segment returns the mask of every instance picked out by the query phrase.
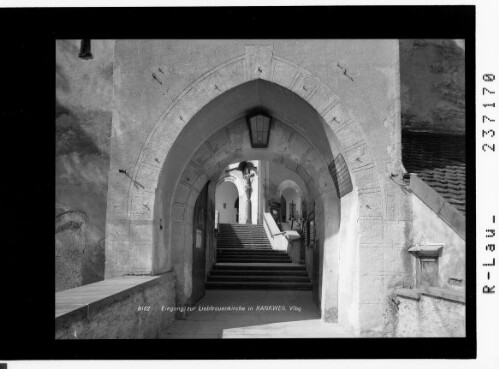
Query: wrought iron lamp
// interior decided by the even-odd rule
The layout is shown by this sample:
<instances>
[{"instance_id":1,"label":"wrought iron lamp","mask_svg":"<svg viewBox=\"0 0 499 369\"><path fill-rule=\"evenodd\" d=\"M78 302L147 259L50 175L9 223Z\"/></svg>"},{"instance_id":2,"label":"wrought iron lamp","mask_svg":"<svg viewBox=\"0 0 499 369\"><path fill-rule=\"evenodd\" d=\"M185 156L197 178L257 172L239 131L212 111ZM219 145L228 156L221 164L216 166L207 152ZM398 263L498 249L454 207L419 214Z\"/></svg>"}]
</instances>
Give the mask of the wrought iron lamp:
<instances>
[{"instance_id":1,"label":"wrought iron lamp","mask_svg":"<svg viewBox=\"0 0 499 369\"><path fill-rule=\"evenodd\" d=\"M80 47L80 51L78 57L82 59L87 60L93 59L93 56L91 52L91 40L89 39L82 39L81 42Z\"/></svg>"},{"instance_id":2,"label":"wrought iron lamp","mask_svg":"<svg viewBox=\"0 0 499 369\"><path fill-rule=\"evenodd\" d=\"M267 148L269 144L270 132L272 118L267 114L262 112L258 112L247 117L247 122L249 130L250 136L250 140L252 148Z\"/></svg>"}]
</instances>

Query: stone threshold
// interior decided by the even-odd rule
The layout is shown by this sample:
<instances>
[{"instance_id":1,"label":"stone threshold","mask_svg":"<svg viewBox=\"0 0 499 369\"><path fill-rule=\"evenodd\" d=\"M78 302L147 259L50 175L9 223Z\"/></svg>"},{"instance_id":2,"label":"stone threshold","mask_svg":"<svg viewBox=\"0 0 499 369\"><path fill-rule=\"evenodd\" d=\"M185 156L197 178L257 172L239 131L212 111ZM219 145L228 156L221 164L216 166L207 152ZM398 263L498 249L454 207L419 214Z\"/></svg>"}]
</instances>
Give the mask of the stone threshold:
<instances>
[{"instance_id":1,"label":"stone threshold","mask_svg":"<svg viewBox=\"0 0 499 369\"><path fill-rule=\"evenodd\" d=\"M139 292L145 288L150 287L160 282L161 278L173 278L172 272L159 275L151 276L125 276L109 279L94 283L71 289L57 292L55 297L56 301L55 317L56 321L56 329L69 323L92 315L103 307L117 301L122 300L130 296Z\"/></svg>"},{"instance_id":2,"label":"stone threshold","mask_svg":"<svg viewBox=\"0 0 499 369\"><path fill-rule=\"evenodd\" d=\"M434 298L438 298L448 300L454 302L465 304L466 303L466 299L464 291L450 290L452 289L437 287L428 287L424 288L418 288L414 289L404 288L395 289L394 293L399 297L410 299L414 300L419 301L422 295Z\"/></svg>"}]
</instances>

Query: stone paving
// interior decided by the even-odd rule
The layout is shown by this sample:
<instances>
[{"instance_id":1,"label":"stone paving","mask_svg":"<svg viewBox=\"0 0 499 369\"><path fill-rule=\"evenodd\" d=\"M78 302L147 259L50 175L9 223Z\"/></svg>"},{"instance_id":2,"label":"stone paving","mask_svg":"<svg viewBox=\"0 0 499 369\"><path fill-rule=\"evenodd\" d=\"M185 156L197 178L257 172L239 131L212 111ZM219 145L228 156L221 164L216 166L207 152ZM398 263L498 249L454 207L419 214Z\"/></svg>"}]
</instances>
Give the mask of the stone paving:
<instances>
[{"instance_id":1,"label":"stone paving","mask_svg":"<svg viewBox=\"0 0 499 369\"><path fill-rule=\"evenodd\" d=\"M301 338L324 337L346 337L353 336L338 324L321 322L320 311L312 301L312 291L281 291L273 290L269 291L247 290L208 290L204 296L197 305L197 309L184 320L177 320L158 338L171 339L236 338ZM246 311L212 311L202 310L211 307L227 307L230 306L243 306ZM262 307L272 308L280 310L260 310ZM250 307L254 307L252 311L248 311Z\"/></svg>"}]
</instances>

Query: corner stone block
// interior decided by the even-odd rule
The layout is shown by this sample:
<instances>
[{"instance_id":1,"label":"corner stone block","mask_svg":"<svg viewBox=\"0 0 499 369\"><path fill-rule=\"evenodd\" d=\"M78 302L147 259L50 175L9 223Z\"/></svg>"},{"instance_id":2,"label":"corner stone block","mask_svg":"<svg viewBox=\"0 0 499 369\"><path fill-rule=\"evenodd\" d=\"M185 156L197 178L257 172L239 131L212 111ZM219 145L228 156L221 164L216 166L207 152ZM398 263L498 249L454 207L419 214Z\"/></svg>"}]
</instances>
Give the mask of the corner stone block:
<instances>
[{"instance_id":1,"label":"corner stone block","mask_svg":"<svg viewBox=\"0 0 499 369\"><path fill-rule=\"evenodd\" d=\"M300 96L305 100L308 101L309 96L319 87L320 83L318 79L310 74L303 71L298 77L295 81L292 87L293 91Z\"/></svg>"},{"instance_id":2,"label":"corner stone block","mask_svg":"<svg viewBox=\"0 0 499 369\"><path fill-rule=\"evenodd\" d=\"M393 244L404 244L408 241L406 238L406 229L407 221L385 221L385 238Z\"/></svg>"},{"instance_id":3,"label":"corner stone block","mask_svg":"<svg viewBox=\"0 0 499 369\"><path fill-rule=\"evenodd\" d=\"M352 173L357 189L361 191L371 189L376 189L380 190L380 187L378 178L378 174L375 167L364 167L366 168L361 168L356 171Z\"/></svg>"},{"instance_id":4,"label":"corner stone block","mask_svg":"<svg viewBox=\"0 0 499 369\"><path fill-rule=\"evenodd\" d=\"M214 73L210 72L206 77L203 77L192 85L187 93L191 94L194 106L204 106L220 94L219 90L214 87L217 83L217 79L214 77Z\"/></svg>"},{"instance_id":5,"label":"corner stone block","mask_svg":"<svg viewBox=\"0 0 499 369\"><path fill-rule=\"evenodd\" d=\"M172 244L171 246L172 250L182 249L185 239L185 223L181 222L182 223L172 223L171 230L171 235L172 233L171 240ZM183 254L176 252L172 252L173 261L172 264L175 265L181 265L177 263L183 263ZM182 255L182 257L179 256Z\"/></svg>"},{"instance_id":6,"label":"corner stone block","mask_svg":"<svg viewBox=\"0 0 499 369\"><path fill-rule=\"evenodd\" d=\"M184 204L187 201L191 188L186 185L179 183L177 187L177 189L175 193L174 201L180 204Z\"/></svg>"},{"instance_id":7,"label":"corner stone block","mask_svg":"<svg viewBox=\"0 0 499 369\"><path fill-rule=\"evenodd\" d=\"M120 243L128 243L129 235L129 229L130 219L108 219L106 223L106 249L109 244L117 245Z\"/></svg>"},{"instance_id":8,"label":"corner stone block","mask_svg":"<svg viewBox=\"0 0 499 369\"><path fill-rule=\"evenodd\" d=\"M350 121L350 116L342 106L340 103L335 103L335 102L326 108L321 114L324 120L335 133L340 127L342 125Z\"/></svg>"},{"instance_id":9,"label":"corner stone block","mask_svg":"<svg viewBox=\"0 0 499 369\"><path fill-rule=\"evenodd\" d=\"M150 274L153 268L152 263L152 242L145 244L130 244L129 253L129 262L127 266L129 273L138 274Z\"/></svg>"},{"instance_id":10,"label":"corner stone block","mask_svg":"<svg viewBox=\"0 0 499 369\"><path fill-rule=\"evenodd\" d=\"M173 204L172 208L171 217L172 222L182 222L184 221L185 207L183 204Z\"/></svg>"},{"instance_id":11,"label":"corner stone block","mask_svg":"<svg viewBox=\"0 0 499 369\"><path fill-rule=\"evenodd\" d=\"M198 192L201 192L204 186L208 180L209 178L207 174L204 173L200 175L196 181L194 187Z\"/></svg>"},{"instance_id":12,"label":"corner stone block","mask_svg":"<svg viewBox=\"0 0 499 369\"><path fill-rule=\"evenodd\" d=\"M147 247L152 247L153 241L153 220L133 220L130 222L129 235L129 240L130 244L145 244L150 245Z\"/></svg>"},{"instance_id":13,"label":"corner stone block","mask_svg":"<svg viewBox=\"0 0 499 369\"><path fill-rule=\"evenodd\" d=\"M396 247L391 247L384 250L384 269L385 273L393 274L398 273L405 273L403 262L404 261L403 254L404 252L402 248Z\"/></svg>"},{"instance_id":14,"label":"corner stone block","mask_svg":"<svg viewBox=\"0 0 499 369\"><path fill-rule=\"evenodd\" d=\"M383 276L377 275L360 275L360 303L380 303L383 301L385 293Z\"/></svg>"},{"instance_id":15,"label":"corner stone block","mask_svg":"<svg viewBox=\"0 0 499 369\"><path fill-rule=\"evenodd\" d=\"M273 65L272 64L273 69L272 80L275 83L288 88L290 87L298 71L296 68L289 64L274 58Z\"/></svg>"},{"instance_id":16,"label":"corner stone block","mask_svg":"<svg viewBox=\"0 0 499 369\"><path fill-rule=\"evenodd\" d=\"M382 192L371 192L369 193L359 193L359 218L383 218L382 199Z\"/></svg>"},{"instance_id":17,"label":"corner stone block","mask_svg":"<svg viewBox=\"0 0 499 369\"><path fill-rule=\"evenodd\" d=\"M193 229L192 224L187 224L187 222L185 226L184 243L184 248L185 256L189 256L192 252L193 240ZM188 260L192 260L190 259L185 259Z\"/></svg>"},{"instance_id":18,"label":"corner stone block","mask_svg":"<svg viewBox=\"0 0 499 369\"><path fill-rule=\"evenodd\" d=\"M354 120L350 120L349 122L344 125L340 126L335 133L337 137L343 148L347 150L352 147L357 145L364 141L364 137L363 133L358 125Z\"/></svg>"},{"instance_id":19,"label":"corner stone block","mask_svg":"<svg viewBox=\"0 0 499 369\"><path fill-rule=\"evenodd\" d=\"M321 83L316 91L311 95L309 99L309 103L315 108L315 110L321 113L329 106L333 106L339 103L339 97L334 92L330 91L328 87Z\"/></svg>"},{"instance_id":20,"label":"corner stone block","mask_svg":"<svg viewBox=\"0 0 499 369\"><path fill-rule=\"evenodd\" d=\"M156 167L142 164L138 169L137 174L131 184L138 190L142 190L155 191L158 182L159 172L160 174L160 169Z\"/></svg>"},{"instance_id":21,"label":"corner stone block","mask_svg":"<svg viewBox=\"0 0 499 369\"><path fill-rule=\"evenodd\" d=\"M161 147L155 148L147 146L143 149L142 155L141 162L146 163L150 166L161 170L163 164L166 158L167 150Z\"/></svg>"},{"instance_id":22,"label":"corner stone block","mask_svg":"<svg viewBox=\"0 0 499 369\"><path fill-rule=\"evenodd\" d=\"M368 219L370 220L364 220L360 221L359 226L359 244L380 244L384 242L384 220Z\"/></svg>"},{"instance_id":23,"label":"corner stone block","mask_svg":"<svg viewBox=\"0 0 499 369\"><path fill-rule=\"evenodd\" d=\"M248 80L251 80L260 78L270 80L272 69L273 45L245 45L246 67L246 75Z\"/></svg>"},{"instance_id":24,"label":"corner stone block","mask_svg":"<svg viewBox=\"0 0 499 369\"><path fill-rule=\"evenodd\" d=\"M185 213L184 222L188 224L192 224L193 222L194 206L187 206L186 209Z\"/></svg>"},{"instance_id":25,"label":"corner stone block","mask_svg":"<svg viewBox=\"0 0 499 369\"><path fill-rule=\"evenodd\" d=\"M289 145L290 153L293 158L297 160L301 160L306 153L310 148L310 146L307 141L303 138L303 136L295 134L292 140Z\"/></svg>"},{"instance_id":26,"label":"corner stone block","mask_svg":"<svg viewBox=\"0 0 499 369\"><path fill-rule=\"evenodd\" d=\"M175 106L174 114L182 117L181 121L186 123L191 120L193 116L197 113L199 109L199 105L197 105L196 97L191 88L183 94L178 102Z\"/></svg>"},{"instance_id":27,"label":"corner stone block","mask_svg":"<svg viewBox=\"0 0 499 369\"><path fill-rule=\"evenodd\" d=\"M379 245L373 244L369 245L365 244L360 246L359 259L359 268L361 276L379 276L383 274L384 268L384 250L383 245Z\"/></svg>"},{"instance_id":28,"label":"corner stone block","mask_svg":"<svg viewBox=\"0 0 499 369\"><path fill-rule=\"evenodd\" d=\"M211 150L209 148L206 143L202 143L204 144L198 149L194 155L196 155L192 158L192 162L197 166L201 168L204 167L205 163L211 158L212 154Z\"/></svg>"},{"instance_id":29,"label":"corner stone block","mask_svg":"<svg viewBox=\"0 0 499 369\"><path fill-rule=\"evenodd\" d=\"M132 194L129 212L132 216L136 218L147 219L152 219L153 215L153 210L155 197L154 193L142 191L137 191Z\"/></svg>"},{"instance_id":30,"label":"corner stone block","mask_svg":"<svg viewBox=\"0 0 499 369\"><path fill-rule=\"evenodd\" d=\"M225 67L221 68L215 72L215 82L217 87L213 86L221 93L231 89L245 82L245 64L244 66L245 58L237 58L237 59L230 61Z\"/></svg>"},{"instance_id":31,"label":"corner stone block","mask_svg":"<svg viewBox=\"0 0 499 369\"><path fill-rule=\"evenodd\" d=\"M193 207L194 207L197 199L199 195L199 192L194 188L193 188L190 193L187 201L187 205Z\"/></svg>"},{"instance_id":32,"label":"corner stone block","mask_svg":"<svg viewBox=\"0 0 499 369\"><path fill-rule=\"evenodd\" d=\"M184 182L190 186L193 186L200 174L198 169L191 164L193 163L189 163L182 174L181 179Z\"/></svg>"},{"instance_id":33,"label":"corner stone block","mask_svg":"<svg viewBox=\"0 0 499 369\"><path fill-rule=\"evenodd\" d=\"M359 308L359 316L361 332L371 333L374 334L381 333L384 323L384 318L383 316L384 312L383 303L362 303L361 301Z\"/></svg>"},{"instance_id":34,"label":"corner stone block","mask_svg":"<svg viewBox=\"0 0 499 369\"><path fill-rule=\"evenodd\" d=\"M352 147L345 151L345 156L347 160L352 171L364 167L373 165L373 159L371 155L370 151L367 145L363 142L356 146Z\"/></svg>"}]
</instances>

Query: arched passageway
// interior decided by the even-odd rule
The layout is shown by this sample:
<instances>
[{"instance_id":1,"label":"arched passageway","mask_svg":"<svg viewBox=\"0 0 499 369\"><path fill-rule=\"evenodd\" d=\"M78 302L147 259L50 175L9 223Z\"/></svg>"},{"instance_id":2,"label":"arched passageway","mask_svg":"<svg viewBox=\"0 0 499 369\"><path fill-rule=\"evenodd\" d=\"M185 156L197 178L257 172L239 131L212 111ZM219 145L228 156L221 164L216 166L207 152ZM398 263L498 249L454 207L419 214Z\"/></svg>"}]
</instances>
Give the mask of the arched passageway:
<instances>
[{"instance_id":1,"label":"arched passageway","mask_svg":"<svg viewBox=\"0 0 499 369\"><path fill-rule=\"evenodd\" d=\"M218 215L218 223L238 223L239 203L239 195L238 190L236 186L233 182L229 181L224 181L217 186L215 196L215 208Z\"/></svg>"},{"instance_id":2,"label":"arched passageway","mask_svg":"<svg viewBox=\"0 0 499 369\"><path fill-rule=\"evenodd\" d=\"M383 204L375 195L358 193L360 183L364 186L379 186L371 153L361 128L341 106L338 96L308 72L274 56L270 53L270 59L235 58L217 67L195 82L174 101L149 134L133 173L133 179L128 191L125 215L131 231L140 228L143 241L132 245L128 253L140 256L125 264L113 257L113 234L109 238L107 275L111 276L128 270L155 273L174 270L176 275L176 304L190 303L193 287L192 273L193 265L193 218L194 206L205 184L210 180L207 190L207 231L202 235L206 248L206 265L208 270L214 259L214 233L209 225L214 223L216 180L228 164L245 160L264 160L280 164L299 175L306 185L309 195L308 204L314 203L315 229L313 246L318 250L320 273L319 287L322 319L329 321L341 320L353 326L358 325L359 315L348 311L359 311L358 269L352 267L358 257L358 241L351 236L364 226L364 219L383 214ZM274 120L271 129L269 146L264 149L251 147L245 117L254 108L265 110ZM346 166L342 179L351 177L354 185L352 192L341 192L342 183L335 179L335 159L342 154L346 159ZM343 264L338 263L341 252Z\"/></svg>"},{"instance_id":3,"label":"arched passageway","mask_svg":"<svg viewBox=\"0 0 499 369\"><path fill-rule=\"evenodd\" d=\"M315 202L315 224L311 257L319 260L315 264L310 261L309 270L319 276L316 288L324 319L334 321L338 320L339 241L340 237L341 205L330 171L329 166L339 148L334 140L329 140L320 118L314 110L299 97L274 84L258 80L236 87L208 104L182 131L166 159L162 172L167 173L158 186L158 193L163 195L154 203L158 216L166 221L166 227L171 226L171 232L162 232L164 247L170 252L171 258L164 258L165 262L171 261L177 273L177 298L180 303L189 303L193 283L191 279L192 257L187 251L192 241L189 235L192 202L198 197L198 188L211 178L215 184L227 165L245 160L261 160L275 163L297 174L304 182L311 201ZM273 119L268 148L253 148L250 143L245 114L256 107L266 110ZM183 153L187 145L183 145L184 140L192 141L194 134L198 135L197 118L205 123L210 116L210 122L228 122L199 144L198 149L190 154ZM209 264L213 264L215 257L215 238L213 234L206 234L207 239ZM239 107L232 115L232 119L227 114L226 106ZM286 210L289 215L289 205L296 205L301 200L290 198ZM183 167L184 171L178 174L176 183L169 184L175 177L174 172ZM182 208L183 217L179 218L176 214ZM163 193L173 185L175 191ZM310 131L303 127L316 127ZM185 163L182 167L178 161ZM349 207L355 203L351 200ZM284 189L283 195L288 195Z\"/></svg>"}]
</instances>

